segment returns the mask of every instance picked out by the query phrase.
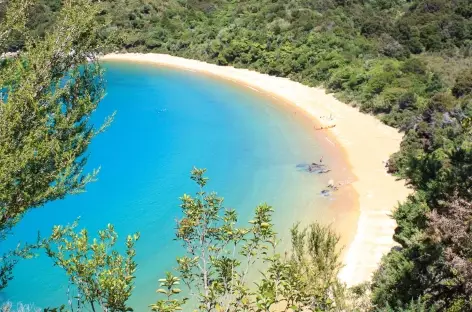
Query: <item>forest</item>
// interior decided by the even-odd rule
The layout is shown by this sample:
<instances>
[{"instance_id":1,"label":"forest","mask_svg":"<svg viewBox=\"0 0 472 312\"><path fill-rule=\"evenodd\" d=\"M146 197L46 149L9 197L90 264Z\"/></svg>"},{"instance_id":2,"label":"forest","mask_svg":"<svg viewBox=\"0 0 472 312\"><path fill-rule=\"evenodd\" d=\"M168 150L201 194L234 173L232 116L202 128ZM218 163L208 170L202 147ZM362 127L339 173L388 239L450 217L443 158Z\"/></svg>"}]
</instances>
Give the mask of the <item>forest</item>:
<instances>
[{"instance_id":1,"label":"forest","mask_svg":"<svg viewBox=\"0 0 472 312\"><path fill-rule=\"evenodd\" d=\"M400 245L384 257L371 282L351 290L354 294L369 293L367 308L355 307L360 311L472 311L472 32L472 2L467 0L182 0L106 0L101 2L91 21L97 28L95 41L100 42L99 52L117 51L166 53L218 64L250 69L276 76L286 77L310 86L322 86L341 100L379 118L383 122L404 132L401 149L390 157L388 171L405 180L415 193L394 209L393 216L397 223L394 239ZM12 31L2 46L3 52L33 49L24 31L32 38L48 38L50 31L55 28L66 4L59 0L39 0L32 4L22 30ZM32 200L14 211L20 215L26 210L62 196L85 182L80 179L82 163L71 168L75 185L66 183L57 195ZM173 297L181 291L174 291L177 277L170 276L161 282L169 289L161 292L169 298L154 306L155 311L176 311L183 302ZM4 224L9 203L16 203L9 187L0 186L0 203ZM300 257L282 271L280 259L273 258L270 267L279 275L285 272L290 278L299 273L291 271L304 257ZM313 311L332 311L328 300L338 287L323 285L323 302ZM302 253L304 236L294 230L292 237ZM210 293L205 293L204 311L221 311L211 305ZM180 238L192 236L191 225L182 224ZM191 263L183 263L182 272L192 278L198 278L194 273L190 274ZM253 235L262 231L267 220L255 224ZM260 308L269 289L275 285L266 285L267 289L260 292ZM191 177L203 185L202 172L196 171ZM1 3L2 19L8 21L6 3ZM82 73L77 73L87 87L90 77ZM8 179L5 168L0 168L2 184ZM2 78L3 87L15 85L10 79ZM266 232L258 243L266 244L270 241ZM259 209L259 218L267 218L267 212ZM306 235L321 233L315 226ZM219 275L228 265L219 263ZM89 111L98 99L91 97ZM328 238L325 242L329 252L332 241ZM225 233L220 234L223 240L232 241ZM86 39L87 44L95 49L97 45ZM85 131L88 141L94 135ZM190 206L195 203L190 199L185 199ZM227 214L223 219L232 224ZM65 146L64 151L70 153L70 148ZM11 73L7 66L3 73ZM81 150L72 155L83 155ZM89 75L96 74L91 67ZM233 311L246 311L239 307ZM211 295L222 294L215 290ZM34 197L42 196L32 191ZM253 311L269 311L262 308ZM85 114L79 110L75 114Z\"/></svg>"}]
</instances>

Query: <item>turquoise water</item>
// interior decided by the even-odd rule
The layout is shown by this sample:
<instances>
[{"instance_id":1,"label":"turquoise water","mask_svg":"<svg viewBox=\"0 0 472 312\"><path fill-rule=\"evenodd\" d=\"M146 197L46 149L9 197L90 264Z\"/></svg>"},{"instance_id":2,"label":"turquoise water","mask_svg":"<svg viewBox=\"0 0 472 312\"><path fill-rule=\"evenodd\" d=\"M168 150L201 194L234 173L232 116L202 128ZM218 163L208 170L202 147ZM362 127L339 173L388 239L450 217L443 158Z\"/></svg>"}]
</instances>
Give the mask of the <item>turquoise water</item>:
<instances>
[{"instance_id":1,"label":"turquoise water","mask_svg":"<svg viewBox=\"0 0 472 312\"><path fill-rule=\"evenodd\" d=\"M330 177L313 175L296 170L296 164L319 159L323 153L318 139L314 137L310 127L293 112L248 88L191 72L157 68L153 66L121 63L106 63L107 94L93 118L97 124L113 112L117 112L115 120L109 129L94 140L89 149L88 169L102 167L97 182L88 185L86 193L69 197L28 213L16 228L14 234L4 246L10 246L18 241L33 241L38 231L47 235L53 225L71 223L76 217L81 216L81 225L94 232L110 223L115 225L122 238L129 233L140 231L141 239L137 245L138 268L135 291L130 303L138 311L146 311L148 305L156 300L157 279L174 267L176 255L183 252L173 239L175 218L179 216L179 196L186 192L193 194L196 190L188 175L193 166L208 168L209 188L224 196L226 205L237 209L243 221L249 219L255 206L263 201L272 204L276 210L274 221L279 232L285 237L291 224L297 221L325 220L329 221L340 217L340 212L330 210L331 200L320 196L320 189ZM43 256L22 262L15 269L15 278L0 295L0 300L22 301L42 307L55 306L66 302L67 280L60 269L52 267L49 259Z\"/></svg>"}]
</instances>

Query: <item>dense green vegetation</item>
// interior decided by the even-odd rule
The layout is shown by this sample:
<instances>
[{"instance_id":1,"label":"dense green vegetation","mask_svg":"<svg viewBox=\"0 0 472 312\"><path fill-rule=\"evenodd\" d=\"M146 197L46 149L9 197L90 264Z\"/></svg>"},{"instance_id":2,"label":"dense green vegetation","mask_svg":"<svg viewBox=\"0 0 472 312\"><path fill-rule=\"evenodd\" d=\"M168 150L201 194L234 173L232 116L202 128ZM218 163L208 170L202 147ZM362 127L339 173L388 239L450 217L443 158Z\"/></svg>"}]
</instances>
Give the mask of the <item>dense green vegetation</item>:
<instances>
[{"instance_id":1,"label":"dense green vegetation","mask_svg":"<svg viewBox=\"0 0 472 312\"><path fill-rule=\"evenodd\" d=\"M308 85L322 85L345 101L379 117L384 122L402 130L405 134L400 150L389 160L389 170L408 181L415 193L395 210L394 217L398 224L394 237L400 246L386 255L370 286L372 305L365 305L362 310L401 311L472 311L472 123L472 3L468 0L282 0L211 1L190 0L109 0L103 2L93 20L102 24L96 38L107 39L107 50L120 50L169 53L219 64L253 69L273 75L287 77ZM68 157L65 169L53 164L65 164L45 153L40 161L24 151L43 146L43 140L33 135L45 131L43 123L25 123L29 130L19 147L11 146L15 133L10 131L10 117L22 128L21 119L12 118L22 112L9 103L29 104L56 99L50 89L29 99L26 93L36 85L52 84L82 59L65 60L66 64L58 69L59 76L47 76L47 81L25 79L38 67L25 66L32 63L16 61L2 70L2 85L18 96L0 105L0 154L0 201L2 234L18 220L27 209L60 197L81 187L81 163L76 160L85 150L93 131L85 126L89 112L99 100L99 89L94 90L83 110L71 110L71 114L85 117L82 127L63 123L64 134L57 157ZM53 43L48 35L61 19L63 2L58 0L35 1L25 27L11 30L2 42L2 51L25 50L26 60L31 50L41 56L30 60L42 68L41 59L47 60ZM172 275L162 282L168 299L155 304L156 311L174 311L182 302L170 295L177 281ZM72 182L52 191L50 183L64 177L61 173L68 168ZM203 290L200 302L208 311L209 284L200 280ZM25 187L16 188L15 169L22 167ZM278 301L281 297L273 295L271 283L259 299ZM234 294L223 287L217 290L213 303ZM325 288L316 289L321 302L328 299L323 291L334 285L335 281ZM30 45L29 38L46 38L44 45ZM90 77L77 72L88 90ZM76 142L79 135L81 148L70 150L70 142ZM316 296L312 289L299 287L309 296ZM73 98L84 94L73 93L73 89L63 91ZM222 284L225 280L223 263L219 263ZM31 88L18 88L24 80L31 84ZM9 272L12 262L4 262L4 271ZM330 310L329 305L315 306L320 310ZM40 116L47 116L51 104ZM52 164L42 171L41 164ZM304 285L314 282L297 280ZM27 201L17 201L21 194ZM335 299L331 288L329 300ZM75 44L85 38L79 35ZM77 52L96 45L87 45ZM40 177L33 184L31 177Z\"/></svg>"}]
</instances>

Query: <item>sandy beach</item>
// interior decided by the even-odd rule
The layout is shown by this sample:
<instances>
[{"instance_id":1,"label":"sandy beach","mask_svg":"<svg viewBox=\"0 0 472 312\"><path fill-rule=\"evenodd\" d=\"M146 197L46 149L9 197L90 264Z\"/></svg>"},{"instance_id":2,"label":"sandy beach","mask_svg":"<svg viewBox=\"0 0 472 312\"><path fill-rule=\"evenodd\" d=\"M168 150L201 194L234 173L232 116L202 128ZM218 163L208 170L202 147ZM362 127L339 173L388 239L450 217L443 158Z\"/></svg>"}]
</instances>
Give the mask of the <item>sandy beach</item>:
<instances>
[{"instance_id":1,"label":"sandy beach","mask_svg":"<svg viewBox=\"0 0 472 312\"><path fill-rule=\"evenodd\" d=\"M351 184L358 196L359 214L356 234L348 248L344 260L345 266L340 275L341 280L349 286L368 280L383 256L394 244L392 237L396 223L389 216L397 204L405 199L411 191L405 187L404 182L386 173L384 163L392 153L398 151L402 136L396 129L384 125L375 117L361 113L356 109L337 100L330 94L326 94L324 89L308 87L288 79L271 76L244 69L219 66L198 61L160 54L129 54L109 54L101 58L105 60L143 62L152 63L163 66L169 66L214 75L242 84L259 91L268 93L298 107L324 129L318 131L329 131L332 135L325 137L333 148L344 151L351 169L358 180Z\"/></svg>"}]
</instances>

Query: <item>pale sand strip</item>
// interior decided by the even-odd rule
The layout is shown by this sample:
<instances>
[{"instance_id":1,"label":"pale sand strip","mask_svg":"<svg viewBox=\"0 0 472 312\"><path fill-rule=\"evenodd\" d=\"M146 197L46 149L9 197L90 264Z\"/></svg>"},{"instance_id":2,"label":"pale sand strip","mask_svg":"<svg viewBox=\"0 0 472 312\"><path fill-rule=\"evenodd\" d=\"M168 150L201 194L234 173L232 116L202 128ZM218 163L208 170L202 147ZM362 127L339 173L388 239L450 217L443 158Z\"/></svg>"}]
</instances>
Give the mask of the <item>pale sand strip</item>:
<instances>
[{"instance_id":1,"label":"pale sand strip","mask_svg":"<svg viewBox=\"0 0 472 312\"><path fill-rule=\"evenodd\" d=\"M339 101L320 88L311 88L285 78L274 77L248 70L219 66L198 61L160 54L107 54L102 60L115 60L141 62L145 62L174 67L211 74L243 84L252 89L268 92L297 106L324 126L337 125L329 130L335 135L337 142L332 142L334 149L337 145L345 151L353 173L358 179L353 186L359 197L359 203L360 215L356 234L346 253L344 261L346 265L339 276L347 285L352 285L368 280L373 272L377 267L382 256L389 251L394 244L392 237L396 223L388 216L398 202L404 200L410 192L405 186L403 181L398 181L393 177L385 172L383 161L387 160L390 155L398 150L402 135L396 130L383 124L375 117L361 113L356 109Z\"/></svg>"}]
</instances>

